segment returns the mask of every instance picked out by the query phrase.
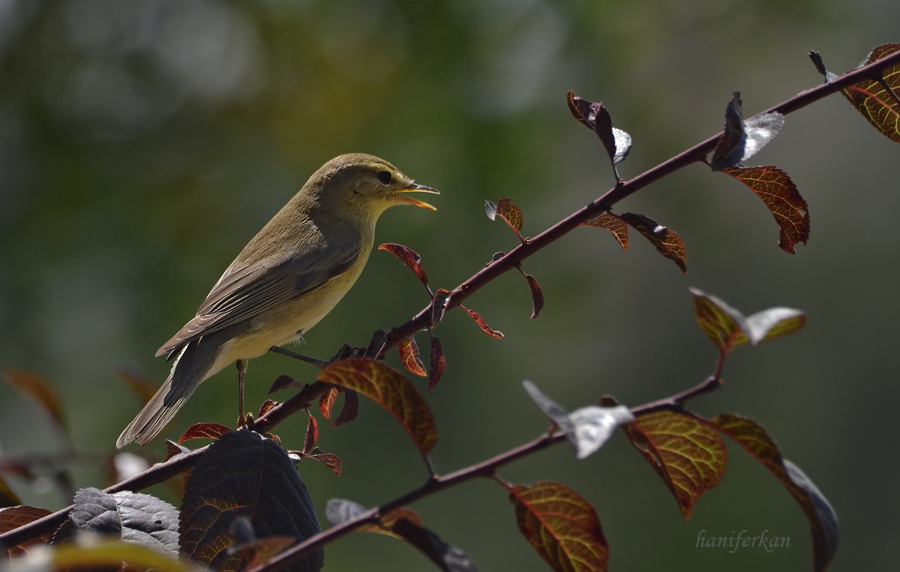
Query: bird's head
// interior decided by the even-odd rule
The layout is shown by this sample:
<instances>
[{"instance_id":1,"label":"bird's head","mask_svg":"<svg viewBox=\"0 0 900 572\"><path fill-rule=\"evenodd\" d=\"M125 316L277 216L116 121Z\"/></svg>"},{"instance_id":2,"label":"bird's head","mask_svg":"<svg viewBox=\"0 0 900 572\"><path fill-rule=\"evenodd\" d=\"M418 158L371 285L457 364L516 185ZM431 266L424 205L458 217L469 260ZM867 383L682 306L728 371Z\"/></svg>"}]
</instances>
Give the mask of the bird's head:
<instances>
[{"instance_id":1,"label":"bird's head","mask_svg":"<svg viewBox=\"0 0 900 572\"><path fill-rule=\"evenodd\" d=\"M426 186L417 184L412 179L388 162L373 156L364 154L348 154L339 156L325 164L313 177L325 182L323 189L327 189L320 198L327 202L333 201L346 206L349 211L361 216L377 218L383 211L392 206L406 204L436 210L432 205L411 196L407 193L420 192L439 194L436 190Z\"/></svg>"}]
</instances>

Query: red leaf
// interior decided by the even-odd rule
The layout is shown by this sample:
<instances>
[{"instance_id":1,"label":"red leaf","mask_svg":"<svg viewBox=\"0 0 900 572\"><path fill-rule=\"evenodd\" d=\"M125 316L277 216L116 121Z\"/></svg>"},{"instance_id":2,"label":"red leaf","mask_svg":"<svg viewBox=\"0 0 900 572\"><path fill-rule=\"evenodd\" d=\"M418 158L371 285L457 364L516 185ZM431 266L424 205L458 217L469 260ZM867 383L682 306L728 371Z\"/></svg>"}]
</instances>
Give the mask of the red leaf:
<instances>
[{"instance_id":1,"label":"red leaf","mask_svg":"<svg viewBox=\"0 0 900 572\"><path fill-rule=\"evenodd\" d=\"M414 374L423 377L429 376L424 365L419 356L419 352L417 344L414 337L401 341L398 345L398 351L400 356L401 362L405 369Z\"/></svg>"},{"instance_id":2,"label":"red leaf","mask_svg":"<svg viewBox=\"0 0 900 572\"><path fill-rule=\"evenodd\" d=\"M22 392L41 406L44 410L48 412L61 430L66 431L66 425L58 394L53 386L43 378L30 371L10 369L5 372L5 378L8 383Z\"/></svg>"},{"instance_id":3,"label":"red leaf","mask_svg":"<svg viewBox=\"0 0 900 572\"><path fill-rule=\"evenodd\" d=\"M331 428L354 421L357 418L359 410L359 397L356 391L349 389L344 389L343 391L345 395L343 406L341 411L336 420L331 424Z\"/></svg>"},{"instance_id":4,"label":"red leaf","mask_svg":"<svg viewBox=\"0 0 900 572\"><path fill-rule=\"evenodd\" d=\"M215 423L199 423L193 425L186 430L178 440L178 444L180 445L189 440L201 438L206 438L217 439L231 430L227 426Z\"/></svg>"},{"instance_id":5,"label":"red leaf","mask_svg":"<svg viewBox=\"0 0 900 572\"><path fill-rule=\"evenodd\" d=\"M900 91L900 65L884 70L882 77L883 83L873 79L867 79L843 90L843 94L852 105L877 129L891 140L900 143L900 101L897 96ZM882 59L900 50L900 43L891 43L877 46L860 65L861 67Z\"/></svg>"},{"instance_id":6,"label":"red leaf","mask_svg":"<svg viewBox=\"0 0 900 572\"><path fill-rule=\"evenodd\" d=\"M440 341L437 337L432 335L431 338L431 350L430 361L429 380L427 390L428 393L434 388L442 376L446 369L446 361L442 351L442 346Z\"/></svg>"},{"instance_id":7,"label":"red leaf","mask_svg":"<svg viewBox=\"0 0 900 572\"><path fill-rule=\"evenodd\" d=\"M325 453L321 453L317 454L310 454L305 457L307 458L315 460L324 464L338 476L340 476L342 468L342 461L337 455Z\"/></svg>"},{"instance_id":8,"label":"red leaf","mask_svg":"<svg viewBox=\"0 0 900 572\"><path fill-rule=\"evenodd\" d=\"M618 216L638 231L654 245L658 252L676 263L683 272L687 273L685 244L679 235L673 231L657 223L651 218L644 215L629 213L625 213Z\"/></svg>"},{"instance_id":9,"label":"red leaf","mask_svg":"<svg viewBox=\"0 0 900 572\"><path fill-rule=\"evenodd\" d=\"M295 388L302 389L303 385L297 382L289 376L285 375L281 375L275 380L269 390L268 394L271 394L289 387L293 387Z\"/></svg>"},{"instance_id":10,"label":"red leaf","mask_svg":"<svg viewBox=\"0 0 900 572\"><path fill-rule=\"evenodd\" d=\"M532 295L533 307L533 312L530 318L532 319L536 318L538 314L544 306L544 297L540 286L537 280L531 275L523 273L523 275L527 282Z\"/></svg>"},{"instance_id":11,"label":"red leaf","mask_svg":"<svg viewBox=\"0 0 900 572\"><path fill-rule=\"evenodd\" d=\"M604 213L598 217L588 220L580 225L585 226L603 228L610 231L622 247L623 251L627 251L629 245L628 230L627 224L618 217L610 213Z\"/></svg>"},{"instance_id":12,"label":"red leaf","mask_svg":"<svg viewBox=\"0 0 900 572\"><path fill-rule=\"evenodd\" d=\"M140 369L135 366L129 365L120 365L117 369L120 378L127 382L129 386L138 396L143 404L148 403L156 393L159 387L148 378Z\"/></svg>"},{"instance_id":13,"label":"red leaf","mask_svg":"<svg viewBox=\"0 0 900 572\"><path fill-rule=\"evenodd\" d=\"M707 491L715 487L724 475L727 459L727 452L720 436L710 422L695 415L681 411L662 410L637 416L634 422L623 427L630 441L653 467L675 496L685 519L689 519L695 502Z\"/></svg>"},{"instance_id":14,"label":"red leaf","mask_svg":"<svg viewBox=\"0 0 900 572\"><path fill-rule=\"evenodd\" d=\"M807 203L801 196L791 178L783 171L773 166L761 166L752 168L730 167L721 171L735 178L754 191L766 205L775 218L780 231L779 247L790 253L795 253L794 245L799 242L806 244L810 233L810 222Z\"/></svg>"},{"instance_id":15,"label":"red leaf","mask_svg":"<svg viewBox=\"0 0 900 572\"><path fill-rule=\"evenodd\" d=\"M422 454L427 454L435 445L437 436L432 412L422 396L402 374L381 362L366 358L352 358L332 363L322 370L318 377L320 381L340 386L357 391L383 406L398 419L413 439Z\"/></svg>"},{"instance_id":16,"label":"red leaf","mask_svg":"<svg viewBox=\"0 0 900 572\"><path fill-rule=\"evenodd\" d=\"M608 565L609 549L596 513L590 503L571 489L555 482L541 481L532 486L516 485L510 488L509 500L515 506L517 523L522 534L553 570L560 572L606 572Z\"/></svg>"},{"instance_id":17,"label":"red leaf","mask_svg":"<svg viewBox=\"0 0 900 572\"><path fill-rule=\"evenodd\" d=\"M267 413L276 406L279 405L279 402L268 399L266 399L260 407L257 417L261 417Z\"/></svg>"},{"instance_id":18,"label":"red leaf","mask_svg":"<svg viewBox=\"0 0 900 572\"><path fill-rule=\"evenodd\" d=\"M524 219L523 214L520 208L514 204L510 202L509 198L504 198L499 200L496 204L490 201L486 201L485 206L487 215L491 220L495 220L496 216L501 217L516 233L520 240L524 240L521 234Z\"/></svg>"},{"instance_id":19,"label":"red leaf","mask_svg":"<svg viewBox=\"0 0 900 572\"><path fill-rule=\"evenodd\" d=\"M340 391L336 388L332 388L327 392L319 397L319 407L322 414L325 419L330 419L333 406Z\"/></svg>"},{"instance_id":20,"label":"red leaf","mask_svg":"<svg viewBox=\"0 0 900 572\"><path fill-rule=\"evenodd\" d=\"M0 508L0 534L8 532L51 514L51 511L41 508L26 506L17 506L8 508ZM50 541L52 533L27 540L20 544L13 546L6 546L0 547L0 556L4 556L8 558L24 554L28 552L28 547L35 545L44 545Z\"/></svg>"},{"instance_id":21,"label":"red leaf","mask_svg":"<svg viewBox=\"0 0 900 572\"><path fill-rule=\"evenodd\" d=\"M428 277L421 264L421 256L411 249L401 244L389 243L379 245L379 250L384 250L393 254L398 258L409 268L413 271L426 288L428 288Z\"/></svg>"},{"instance_id":22,"label":"red leaf","mask_svg":"<svg viewBox=\"0 0 900 572\"><path fill-rule=\"evenodd\" d=\"M567 95L568 105L573 116L598 135L611 161L617 180L620 180L616 167L616 164L624 160L631 148L631 137L626 132L612 127L612 117L602 103L593 102L576 96L570 91Z\"/></svg>"},{"instance_id":23,"label":"red leaf","mask_svg":"<svg viewBox=\"0 0 900 572\"><path fill-rule=\"evenodd\" d=\"M307 409L308 421L308 425L306 431L304 442L303 451L304 454L309 454L315 446L318 440L318 423Z\"/></svg>"},{"instance_id":24,"label":"red leaf","mask_svg":"<svg viewBox=\"0 0 900 572\"><path fill-rule=\"evenodd\" d=\"M463 306L460 306L472 319L479 326L483 332L492 337L498 339L503 339L504 337L503 333L499 331L491 329L485 322L479 313L468 309Z\"/></svg>"},{"instance_id":25,"label":"red leaf","mask_svg":"<svg viewBox=\"0 0 900 572\"><path fill-rule=\"evenodd\" d=\"M832 560L838 546L838 531L837 516L825 497L797 467L783 458L777 446L765 430L753 420L733 414L716 416L712 421L718 426L721 432L729 436L763 464L785 486L801 507L810 523L813 540L814 558L814 571L823 572Z\"/></svg>"}]
</instances>

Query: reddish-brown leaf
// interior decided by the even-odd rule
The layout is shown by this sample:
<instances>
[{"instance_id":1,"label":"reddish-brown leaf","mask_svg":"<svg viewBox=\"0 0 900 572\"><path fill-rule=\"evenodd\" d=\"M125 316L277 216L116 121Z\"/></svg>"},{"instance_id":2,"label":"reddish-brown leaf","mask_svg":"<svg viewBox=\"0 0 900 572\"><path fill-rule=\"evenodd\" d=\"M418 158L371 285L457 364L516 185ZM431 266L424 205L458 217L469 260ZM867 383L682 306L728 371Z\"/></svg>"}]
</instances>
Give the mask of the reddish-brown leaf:
<instances>
[{"instance_id":1,"label":"reddish-brown leaf","mask_svg":"<svg viewBox=\"0 0 900 572\"><path fill-rule=\"evenodd\" d=\"M654 220L644 215L629 213L625 213L618 216L627 223L638 231L653 244L659 253L676 263L683 272L687 274L686 255L686 247L680 236L673 231L659 224Z\"/></svg>"},{"instance_id":2,"label":"reddish-brown leaf","mask_svg":"<svg viewBox=\"0 0 900 572\"><path fill-rule=\"evenodd\" d=\"M429 378L427 392L430 392L436 385L442 376L446 369L446 361L442 351L442 346L440 340L435 336L431 335L431 350L430 361Z\"/></svg>"},{"instance_id":3,"label":"reddish-brown leaf","mask_svg":"<svg viewBox=\"0 0 900 572\"><path fill-rule=\"evenodd\" d=\"M324 464L338 476L340 476L342 468L342 461L337 455L325 453L317 453L315 454L309 454L306 458L312 459Z\"/></svg>"},{"instance_id":4,"label":"reddish-brown leaf","mask_svg":"<svg viewBox=\"0 0 900 572\"><path fill-rule=\"evenodd\" d=\"M227 427L217 423L199 423L193 425L186 430L178 440L178 444L180 445L189 440L203 438L217 439L231 430Z\"/></svg>"},{"instance_id":5,"label":"reddish-brown leaf","mask_svg":"<svg viewBox=\"0 0 900 572\"><path fill-rule=\"evenodd\" d=\"M411 249L403 245L394 243L386 243L379 246L379 250L384 250L393 254L405 264L409 268L413 271L425 287L428 288L428 277L421 264L421 256Z\"/></svg>"},{"instance_id":6,"label":"reddish-brown leaf","mask_svg":"<svg viewBox=\"0 0 900 572\"><path fill-rule=\"evenodd\" d=\"M517 523L522 534L544 560L557 572L606 572L608 565L609 549L596 513L590 503L573 490L561 484L549 481L541 481L532 486L516 485L510 488L509 500L515 507Z\"/></svg>"},{"instance_id":7,"label":"reddish-brown leaf","mask_svg":"<svg viewBox=\"0 0 900 572\"><path fill-rule=\"evenodd\" d=\"M5 372L4 377L9 384L16 388L39 404L43 409L49 413L61 430L66 431L65 419L58 394L53 386L47 381L33 372L22 370L10 369Z\"/></svg>"},{"instance_id":8,"label":"reddish-brown leaf","mask_svg":"<svg viewBox=\"0 0 900 572\"><path fill-rule=\"evenodd\" d=\"M712 421L719 427L720 431L734 440L764 465L785 486L801 507L810 523L813 540L814 558L814 571L823 572L832 560L838 546L838 527L836 514L824 496L797 467L782 457L779 449L767 432L756 421L736 415L727 414L715 417Z\"/></svg>"},{"instance_id":9,"label":"reddish-brown leaf","mask_svg":"<svg viewBox=\"0 0 900 572\"><path fill-rule=\"evenodd\" d=\"M426 454L435 446L437 437L433 414L422 396L415 388L401 373L378 361L366 358L351 358L332 363L321 371L318 377L320 381L340 386L357 391L380 404L398 419L413 439L422 454Z\"/></svg>"},{"instance_id":10,"label":"reddish-brown leaf","mask_svg":"<svg viewBox=\"0 0 900 572\"><path fill-rule=\"evenodd\" d=\"M502 218L516 233L519 238L522 239L521 233L524 217L520 208L511 202L509 198L502 198L496 204L490 201L486 201L486 212L488 217L493 221L498 216Z\"/></svg>"},{"instance_id":11,"label":"reddish-brown leaf","mask_svg":"<svg viewBox=\"0 0 900 572\"><path fill-rule=\"evenodd\" d=\"M359 397L356 391L344 388L343 392L345 396L343 405L340 413L335 421L331 424L331 428L354 421L357 418L359 410Z\"/></svg>"},{"instance_id":12,"label":"reddish-brown leaf","mask_svg":"<svg viewBox=\"0 0 900 572\"><path fill-rule=\"evenodd\" d=\"M544 306L544 297L540 285L534 276L525 273L520 268L519 270L525 278L528 284L532 296L533 306L533 312L529 319L535 319Z\"/></svg>"},{"instance_id":13,"label":"reddish-brown leaf","mask_svg":"<svg viewBox=\"0 0 900 572\"><path fill-rule=\"evenodd\" d=\"M308 416L308 424L305 435L303 451L305 454L309 454L315 446L318 440L318 424L316 420L307 409L306 411Z\"/></svg>"},{"instance_id":14,"label":"reddish-brown leaf","mask_svg":"<svg viewBox=\"0 0 900 572\"><path fill-rule=\"evenodd\" d=\"M276 406L279 405L279 402L267 399L261 404L257 417L261 417L267 413Z\"/></svg>"},{"instance_id":15,"label":"reddish-brown leaf","mask_svg":"<svg viewBox=\"0 0 900 572\"><path fill-rule=\"evenodd\" d=\"M51 514L51 511L41 508L26 506L17 506L8 508L0 508L0 534L8 532ZM28 546L47 544L50 540L53 533L34 538L14 546L6 546L0 547L0 556L11 557L18 556L28 552Z\"/></svg>"},{"instance_id":16,"label":"reddish-brown leaf","mask_svg":"<svg viewBox=\"0 0 900 572\"><path fill-rule=\"evenodd\" d=\"M900 101L897 96L900 95L900 65L884 70L882 77L884 83L875 80L869 79L863 81L843 90L843 94L858 111L877 129L893 141L900 143ZM900 50L900 43L891 43L877 46L859 67L864 66L884 58Z\"/></svg>"},{"instance_id":17,"label":"reddish-brown leaf","mask_svg":"<svg viewBox=\"0 0 900 572\"><path fill-rule=\"evenodd\" d=\"M428 373L425 368L424 364L420 359L418 347L414 337L401 341L397 346L402 365L409 372L422 377L427 377Z\"/></svg>"},{"instance_id":18,"label":"reddish-brown leaf","mask_svg":"<svg viewBox=\"0 0 900 572\"><path fill-rule=\"evenodd\" d=\"M608 212L582 223L581 226L585 226L603 228L609 230L622 247L623 251L627 251L629 245L628 228L627 224L614 214Z\"/></svg>"},{"instance_id":19,"label":"reddish-brown leaf","mask_svg":"<svg viewBox=\"0 0 900 572\"><path fill-rule=\"evenodd\" d=\"M718 485L724 474L727 461L727 452L720 435L710 422L690 413L679 411L661 410L637 416L634 422L623 426L629 439L656 471L673 493L682 511L685 520L689 519L695 502L707 491Z\"/></svg>"},{"instance_id":20,"label":"reddish-brown leaf","mask_svg":"<svg viewBox=\"0 0 900 572\"><path fill-rule=\"evenodd\" d=\"M5 479L0 474L0 508L10 507L20 505L21 501L15 493L9 486Z\"/></svg>"},{"instance_id":21,"label":"reddish-brown leaf","mask_svg":"<svg viewBox=\"0 0 900 572\"><path fill-rule=\"evenodd\" d=\"M284 536L271 536L273 537L260 538L241 545L232 547L232 549L238 549L242 552L244 559L247 563L245 568L248 569L264 564L288 547L297 542L296 537Z\"/></svg>"},{"instance_id":22,"label":"reddish-brown leaf","mask_svg":"<svg viewBox=\"0 0 900 572\"><path fill-rule=\"evenodd\" d=\"M117 369L120 378L124 380L140 399L142 404L146 404L156 393L159 388L147 375L134 365L120 365Z\"/></svg>"},{"instance_id":23,"label":"reddish-brown leaf","mask_svg":"<svg viewBox=\"0 0 900 572\"><path fill-rule=\"evenodd\" d=\"M774 216L780 232L779 247L790 253L795 253L795 246L798 242L807 243L810 232L810 221L807 204L800 194L790 177L783 171L773 166L749 167L751 168L733 167L723 169L722 172L733 177L755 192Z\"/></svg>"},{"instance_id":24,"label":"reddish-brown leaf","mask_svg":"<svg viewBox=\"0 0 900 572\"><path fill-rule=\"evenodd\" d=\"M487 325L479 313L473 310L469 310L463 306L460 306L475 322L483 332L492 337L498 339L502 339L505 337L501 331L494 330Z\"/></svg>"},{"instance_id":25,"label":"reddish-brown leaf","mask_svg":"<svg viewBox=\"0 0 900 572\"><path fill-rule=\"evenodd\" d=\"M330 419L333 406L340 391L336 388L332 388L327 392L319 397L319 407L322 414L325 419Z\"/></svg>"},{"instance_id":26,"label":"reddish-brown leaf","mask_svg":"<svg viewBox=\"0 0 900 572\"><path fill-rule=\"evenodd\" d=\"M303 388L303 384L297 382L289 376L285 375L281 375L275 380L269 390L268 395L273 393L284 389L290 387L301 389Z\"/></svg>"},{"instance_id":27,"label":"reddish-brown leaf","mask_svg":"<svg viewBox=\"0 0 900 572\"><path fill-rule=\"evenodd\" d=\"M617 171L616 164L621 162L628 156L632 143L631 136L620 129L612 127L612 118L606 107L600 102L593 102L576 96L570 91L567 95L568 105L574 117L587 127L595 132L600 139L610 159L617 180L621 180Z\"/></svg>"}]
</instances>

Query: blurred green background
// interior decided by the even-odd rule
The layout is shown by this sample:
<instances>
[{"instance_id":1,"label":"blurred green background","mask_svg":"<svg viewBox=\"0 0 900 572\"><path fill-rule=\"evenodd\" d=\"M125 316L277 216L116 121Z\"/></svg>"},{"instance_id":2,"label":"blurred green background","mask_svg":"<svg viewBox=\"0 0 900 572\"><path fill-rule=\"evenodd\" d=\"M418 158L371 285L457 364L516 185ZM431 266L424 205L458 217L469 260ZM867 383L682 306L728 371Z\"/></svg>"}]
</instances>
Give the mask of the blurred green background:
<instances>
[{"instance_id":1,"label":"blurred green background","mask_svg":"<svg viewBox=\"0 0 900 572\"><path fill-rule=\"evenodd\" d=\"M394 208L381 218L376 241L404 243L421 253L433 287L452 288L518 241L505 225L487 220L482 201L508 196L525 212L525 235L534 235L608 190L612 180L600 143L566 109L566 91L605 103L636 144L620 171L628 179L719 131L732 90L741 90L748 117L822 81L805 54L817 48L833 72L852 69L877 44L900 41L900 3L885 0L701 1L399 0L214 1L2 0L0 18L0 368L28 368L55 382L63 398L77 448L111 453L116 436L139 409L138 400L114 372L118 364L133 363L161 383L168 366L152 354L189 318L234 255L323 162L340 153L360 151L382 156L422 183L441 189L436 212ZM466 302L507 338L489 339L459 310L439 325L449 370L429 398L441 432L433 463L444 474L518 445L546 430L546 421L520 388L526 378L572 410L609 393L632 406L685 390L712 372L716 352L693 322L689 285L713 293L748 313L779 304L804 309L810 317L806 331L761 347L739 350L727 360L724 389L691 403L703 415L734 411L758 419L834 504L842 525L841 547L831 570L894 570L893 541L900 533L896 418L899 308L896 239L900 147L870 127L839 95L790 115L782 134L750 163L783 167L810 204L812 239L792 257L777 248L777 225L757 197L736 182L697 164L622 202L619 209L647 214L680 233L687 243L690 274L684 275L639 237L625 254L604 230L575 231L524 265L542 283L547 308L533 321L526 283L517 275L505 275ZM809 525L787 492L757 463L734 447L724 482L701 499L687 524L663 483L620 434L599 453L580 463L562 446L501 469L510 482L559 479L593 501L610 544L612 570L698 569L795 571L812 569ZM357 423L324 431L319 444L345 461L341 478L314 463L300 467L321 517L332 496L374 506L421 484L426 474L409 439L388 413L365 401ZM415 504L427 525L470 555L482 571L547 570L519 534L503 489L481 480ZM389 254L375 251L362 278L334 312L306 336L303 352L327 359L345 342L364 345L375 330L402 324L428 302L414 276ZM355 534L327 547L326 570L432 570L416 551L389 537ZM0 440L5 456L57 451L61 445L40 410L6 385L0 385ZM235 422L235 375L228 369L200 388L165 435L171 439L195 421ZM270 354L249 365L249 401L255 408L280 373L311 382L314 368ZM773 552L695 548L697 535L728 536L741 530L791 538L791 547ZM54 508L69 504L56 491L11 480L27 503ZM277 429L288 446L300 446L304 424L299 417ZM77 486L105 485L102 470L81 466L75 469ZM142 452L159 457L165 447L159 439Z\"/></svg>"}]
</instances>

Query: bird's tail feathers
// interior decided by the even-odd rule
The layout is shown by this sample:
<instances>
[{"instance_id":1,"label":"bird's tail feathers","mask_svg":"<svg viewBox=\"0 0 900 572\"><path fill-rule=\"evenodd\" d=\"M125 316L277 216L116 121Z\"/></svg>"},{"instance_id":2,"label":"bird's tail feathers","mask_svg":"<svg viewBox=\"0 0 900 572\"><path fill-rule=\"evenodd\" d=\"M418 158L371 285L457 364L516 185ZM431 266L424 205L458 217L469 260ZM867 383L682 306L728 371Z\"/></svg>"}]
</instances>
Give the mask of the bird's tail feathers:
<instances>
[{"instance_id":1,"label":"bird's tail feathers","mask_svg":"<svg viewBox=\"0 0 900 572\"><path fill-rule=\"evenodd\" d=\"M201 383L206 378L215 356L205 356L207 352L197 351L197 344L192 343L185 346L176 359L165 382L154 396L121 434L117 440L116 445L119 450L134 440L141 445L145 445L160 433L176 414Z\"/></svg>"}]
</instances>

